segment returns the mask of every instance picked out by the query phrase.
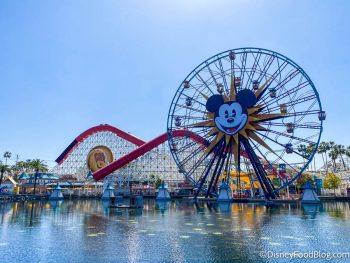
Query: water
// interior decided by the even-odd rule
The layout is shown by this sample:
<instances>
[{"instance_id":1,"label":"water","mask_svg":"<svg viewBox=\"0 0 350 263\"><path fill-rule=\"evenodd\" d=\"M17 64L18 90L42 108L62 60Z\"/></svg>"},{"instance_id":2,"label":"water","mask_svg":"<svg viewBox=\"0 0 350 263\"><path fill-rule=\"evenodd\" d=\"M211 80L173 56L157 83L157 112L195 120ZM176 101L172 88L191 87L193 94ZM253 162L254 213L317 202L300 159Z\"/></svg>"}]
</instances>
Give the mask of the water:
<instances>
[{"instance_id":1,"label":"water","mask_svg":"<svg viewBox=\"0 0 350 263\"><path fill-rule=\"evenodd\" d=\"M144 208L139 210L117 209L109 209L108 205L99 200L71 201L24 203L0 204L0 252L1 262L290 262L289 260L263 259L260 255L263 251L280 252L290 252L297 251L350 252L350 205L346 202L333 202L307 206L293 205L280 205L270 209L258 204L211 204L202 202L197 204L192 201L157 202L153 200L144 200ZM350 259L333 259L332 262L350 262ZM306 262L295 258L292 262Z\"/></svg>"}]
</instances>

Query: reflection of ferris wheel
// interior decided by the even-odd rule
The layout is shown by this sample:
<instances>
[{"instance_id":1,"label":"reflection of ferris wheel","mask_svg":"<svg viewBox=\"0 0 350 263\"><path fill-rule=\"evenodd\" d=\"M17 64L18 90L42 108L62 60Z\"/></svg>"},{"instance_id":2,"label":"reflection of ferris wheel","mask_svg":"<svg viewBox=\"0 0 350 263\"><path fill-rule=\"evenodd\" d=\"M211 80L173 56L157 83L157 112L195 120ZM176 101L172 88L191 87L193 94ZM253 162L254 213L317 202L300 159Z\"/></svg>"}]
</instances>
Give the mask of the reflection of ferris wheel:
<instances>
[{"instance_id":1,"label":"reflection of ferris wheel","mask_svg":"<svg viewBox=\"0 0 350 263\"><path fill-rule=\"evenodd\" d=\"M168 122L169 145L180 170L198 188L195 198L201 190L208 196L215 195L218 184L222 181L231 182L233 177L238 189L244 186L243 176L249 177L249 186L258 185L263 191L266 198L275 198L275 193L280 189L292 183L305 169L316 152L322 130L322 122L325 118L325 113L322 109L318 94L311 80L299 66L285 56L269 50L253 48L241 48L217 54L196 67L185 79L175 94L169 111ZM173 136L175 130L186 130L203 138L204 145L196 143L189 136L181 137ZM301 147L308 147L309 151L300 151ZM271 180L274 176L278 180Z\"/></svg>"}]
</instances>

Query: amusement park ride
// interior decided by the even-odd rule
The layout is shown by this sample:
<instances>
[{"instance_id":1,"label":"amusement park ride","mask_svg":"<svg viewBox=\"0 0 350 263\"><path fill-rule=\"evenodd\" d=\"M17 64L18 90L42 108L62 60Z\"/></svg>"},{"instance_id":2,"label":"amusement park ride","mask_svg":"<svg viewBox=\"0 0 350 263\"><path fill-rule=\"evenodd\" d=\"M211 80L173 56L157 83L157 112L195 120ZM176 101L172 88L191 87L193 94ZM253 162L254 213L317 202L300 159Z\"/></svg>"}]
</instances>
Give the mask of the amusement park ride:
<instances>
[{"instance_id":1,"label":"amusement park ride","mask_svg":"<svg viewBox=\"0 0 350 263\"><path fill-rule=\"evenodd\" d=\"M95 181L107 177L114 182L130 176L142 181L157 177L169 180L177 180L182 173L196 188L195 199L201 192L207 197L216 197L219 184L235 185L234 190L249 188L253 196L257 187L266 199L274 199L280 190L293 183L304 171L316 153L322 131L322 123L327 115L322 109L318 93L309 77L295 62L276 52L258 48L239 48L220 53L208 59L195 68L182 82L173 99L169 110L166 133L148 142L108 125L102 125L91 128L77 137L57 159L56 174L76 174L83 177L91 169ZM313 145L313 153L305 157L295 149L301 144ZM273 177L279 181L279 185L273 184Z\"/></svg>"}]
</instances>

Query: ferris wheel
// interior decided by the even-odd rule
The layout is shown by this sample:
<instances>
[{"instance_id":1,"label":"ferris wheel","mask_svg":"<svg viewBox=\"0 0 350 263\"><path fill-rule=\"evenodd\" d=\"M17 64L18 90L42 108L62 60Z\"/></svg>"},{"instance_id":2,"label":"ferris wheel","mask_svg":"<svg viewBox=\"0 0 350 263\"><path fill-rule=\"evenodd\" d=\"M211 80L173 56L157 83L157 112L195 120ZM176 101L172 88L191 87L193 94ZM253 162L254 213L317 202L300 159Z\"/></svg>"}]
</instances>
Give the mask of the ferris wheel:
<instances>
[{"instance_id":1,"label":"ferris wheel","mask_svg":"<svg viewBox=\"0 0 350 263\"><path fill-rule=\"evenodd\" d=\"M310 78L296 63L281 54L261 48L241 48L222 52L208 59L195 68L180 85L172 101L168 117L167 128L171 152L180 170L197 188L196 197L202 190L207 196L216 196L218 185L223 182L235 184L235 190L239 192L248 186L252 189L256 186L261 189L266 199L275 198L277 192L295 181L307 167L317 150L322 130L322 123L327 115L322 109L318 93ZM175 136L178 131L185 131L188 136ZM199 144L198 137L203 138Z\"/></svg>"}]
</instances>

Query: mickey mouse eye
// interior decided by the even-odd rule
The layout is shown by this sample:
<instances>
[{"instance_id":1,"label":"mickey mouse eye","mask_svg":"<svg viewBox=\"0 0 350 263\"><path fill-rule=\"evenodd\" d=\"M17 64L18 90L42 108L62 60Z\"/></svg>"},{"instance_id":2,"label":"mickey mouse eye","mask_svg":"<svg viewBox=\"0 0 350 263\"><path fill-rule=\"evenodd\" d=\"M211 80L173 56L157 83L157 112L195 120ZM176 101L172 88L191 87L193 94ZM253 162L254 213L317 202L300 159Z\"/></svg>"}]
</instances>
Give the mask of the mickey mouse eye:
<instances>
[{"instance_id":1,"label":"mickey mouse eye","mask_svg":"<svg viewBox=\"0 0 350 263\"><path fill-rule=\"evenodd\" d=\"M236 116L236 111L234 110L232 110L232 115L235 116Z\"/></svg>"},{"instance_id":2,"label":"mickey mouse eye","mask_svg":"<svg viewBox=\"0 0 350 263\"><path fill-rule=\"evenodd\" d=\"M225 109L225 118L228 118L228 114L229 114L227 109L226 111Z\"/></svg>"}]
</instances>

